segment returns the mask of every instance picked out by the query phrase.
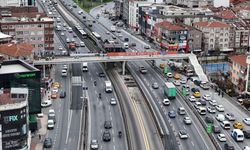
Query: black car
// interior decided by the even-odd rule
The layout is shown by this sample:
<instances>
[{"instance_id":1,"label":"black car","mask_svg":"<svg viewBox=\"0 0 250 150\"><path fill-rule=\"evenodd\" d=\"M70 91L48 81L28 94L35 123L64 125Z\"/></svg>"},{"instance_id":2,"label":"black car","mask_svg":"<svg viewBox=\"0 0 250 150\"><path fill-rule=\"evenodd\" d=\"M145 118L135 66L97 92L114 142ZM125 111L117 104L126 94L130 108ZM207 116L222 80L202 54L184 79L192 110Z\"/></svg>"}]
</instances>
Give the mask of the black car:
<instances>
[{"instance_id":1,"label":"black car","mask_svg":"<svg viewBox=\"0 0 250 150\"><path fill-rule=\"evenodd\" d=\"M102 71L100 74L99 72L99 77L105 77L105 75Z\"/></svg>"},{"instance_id":2,"label":"black car","mask_svg":"<svg viewBox=\"0 0 250 150\"><path fill-rule=\"evenodd\" d=\"M65 91L61 91L60 94L60 98L65 98L66 96L66 92Z\"/></svg>"},{"instance_id":3,"label":"black car","mask_svg":"<svg viewBox=\"0 0 250 150\"><path fill-rule=\"evenodd\" d=\"M105 132L104 130L103 137L103 141L110 141L111 140L111 136L110 132L106 130Z\"/></svg>"},{"instance_id":4,"label":"black car","mask_svg":"<svg viewBox=\"0 0 250 150\"><path fill-rule=\"evenodd\" d=\"M44 148L51 148L52 146L52 139L50 138L45 138L43 145Z\"/></svg>"},{"instance_id":5,"label":"black car","mask_svg":"<svg viewBox=\"0 0 250 150\"><path fill-rule=\"evenodd\" d=\"M206 100L202 99L201 98L199 102L204 106L206 106Z\"/></svg>"},{"instance_id":6,"label":"black car","mask_svg":"<svg viewBox=\"0 0 250 150\"><path fill-rule=\"evenodd\" d=\"M83 19L86 19L86 16L82 16Z\"/></svg>"},{"instance_id":7,"label":"black car","mask_svg":"<svg viewBox=\"0 0 250 150\"><path fill-rule=\"evenodd\" d=\"M208 123L212 123L213 125L214 121L213 118L209 116L207 116L206 118L205 116L205 121Z\"/></svg>"},{"instance_id":8,"label":"black car","mask_svg":"<svg viewBox=\"0 0 250 150\"><path fill-rule=\"evenodd\" d=\"M212 128L213 132L216 133L221 133L221 129L220 126L216 125L213 125Z\"/></svg>"},{"instance_id":9,"label":"black car","mask_svg":"<svg viewBox=\"0 0 250 150\"><path fill-rule=\"evenodd\" d=\"M112 128L112 124L111 121L105 121L104 124L104 128L107 129L111 129Z\"/></svg>"},{"instance_id":10,"label":"black car","mask_svg":"<svg viewBox=\"0 0 250 150\"><path fill-rule=\"evenodd\" d=\"M250 130L243 130L244 137L248 139L249 137L250 139Z\"/></svg>"},{"instance_id":11,"label":"black car","mask_svg":"<svg viewBox=\"0 0 250 150\"><path fill-rule=\"evenodd\" d=\"M225 143L224 146L225 150L235 150L234 146L230 145L227 143Z\"/></svg>"}]
</instances>

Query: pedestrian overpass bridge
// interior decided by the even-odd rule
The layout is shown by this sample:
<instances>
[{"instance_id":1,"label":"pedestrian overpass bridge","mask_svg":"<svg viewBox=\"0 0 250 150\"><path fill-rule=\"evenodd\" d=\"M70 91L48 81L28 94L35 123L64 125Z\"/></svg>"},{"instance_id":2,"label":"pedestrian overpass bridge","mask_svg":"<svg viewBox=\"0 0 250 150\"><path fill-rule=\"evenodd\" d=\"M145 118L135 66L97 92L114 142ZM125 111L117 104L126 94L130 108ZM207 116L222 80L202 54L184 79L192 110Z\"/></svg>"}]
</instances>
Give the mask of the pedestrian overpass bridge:
<instances>
[{"instance_id":1,"label":"pedestrian overpass bridge","mask_svg":"<svg viewBox=\"0 0 250 150\"><path fill-rule=\"evenodd\" d=\"M203 81L208 81L207 77L204 73L202 68L198 62L196 55L192 54L182 54L170 53L162 54L159 52L112 52L110 53L105 54L97 53L75 54L71 54L70 56L64 57L53 57L55 58L47 57L46 59L42 59L34 60L33 64L36 65L40 65L61 64L70 64L86 62L118 62L125 61L123 62L130 61L138 61L147 60L168 59L189 59L190 62L193 66L196 73L202 82Z\"/></svg>"}]
</instances>

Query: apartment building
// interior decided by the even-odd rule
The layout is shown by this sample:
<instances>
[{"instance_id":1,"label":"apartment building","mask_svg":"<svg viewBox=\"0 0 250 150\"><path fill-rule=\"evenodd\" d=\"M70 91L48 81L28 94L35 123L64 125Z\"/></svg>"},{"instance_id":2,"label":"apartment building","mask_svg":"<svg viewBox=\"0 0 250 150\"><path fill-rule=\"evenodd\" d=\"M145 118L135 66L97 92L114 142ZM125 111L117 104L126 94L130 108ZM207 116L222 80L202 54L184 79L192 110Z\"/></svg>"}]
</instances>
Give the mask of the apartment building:
<instances>
[{"instance_id":1,"label":"apartment building","mask_svg":"<svg viewBox=\"0 0 250 150\"><path fill-rule=\"evenodd\" d=\"M39 10L26 13L24 12L19 12L18 9L22 9L23 10L22 8L13 7L8 10L4 10L4 15L1 16L0 25L1 32L13 36L15 40L21 43L29 43L33 46L34 50L34 51L53 50L54 48L54 34L53 29L54 31L54 26L53 24L54 22L52 18L47 17L45 13L40 13L37 11ZM7 11L9 15L7 17L6 15ZM18 13L13 13L13 12L17 12Z\"/></svg>"},{"instance_id":2,"label":"apartment building","mask_svg":"<svg viewBox=\"0 0 250 150\"><path fill-rule=\"evenodd\" d=\"M197 8L213 6L213 2L215 1L211 0L202 0L204 1L196 0L171 0L173 2L171 3L179 6L182 6L190 8ZM168 1L170 0L168 0L166 0Z\"/></svg>"},{"instance_id":3,"label":"apartment building","mask_svg":"<svg viewBox=\"0 0 250 150\"><path fill-rule=\"evenodd\" d=\"M1 132L0 143L0 149L6 150L7 149L28 149L28 137L29 133L28 112L28 89L26 88L15 88L13 87L9 89L5 89L1 88L0 91L0 116L1 114L0 123Z\"/></svg>"},{"instance_id":4,"label":"apartment building","mask_svg":"<svg viewBox=\"0 0 250 150\"><path fill-rule=\"evenodd\" d=\"M235 56L230 56L229 58L231 62L231 74L230 78L232 83L233 83L234 87L239 94L241 94L245 92L246 82L247 78L247 55L233 55Z\"/></svg>"},{"instance_id":5,"label":"apartment building","mask_svg":"<svg viewBox=\"0 0 250 150\"><path fill-rule=\"evenodd\" d=\"M154 36L151 37L155 38L153 39L159 42L162 48L164 48L168 50L177 51L182 51L182 52L187 50L191 52L200 52L201 50L202 32L193 27L182 24L173 24L169 22L165 21L158 23L155 24L154 29Z\"/></svg>"},{"instance_id":6,"label":"apartment building","mask_svg":"<svg viewBox=\"0 0 250 150\"><path fill-rule=\"evenodd\" d=\"M35 6L36 5L36 1L34 0L0 0L0 5L1 7L12 6L20 7L23 6Z\"/></svg>"},{"instance_id":7,"label":"apartment building","mask_svg":"<svg viewBox=\"0 0 250 150\"><path fill-rule=\"evenodd\" d=\"M211 51L229 52L233 51L233 47L230 47L230 42L234 42L229 40L232 39L234 39L229 37L234 35L229 33L231 32L231 26L228 24L222 22L214 21L204 21L202 22L198 22L194 23L194 27L195 27L203 32L203 48L206 52Z\"/></svg>"},{"instance_id":8,"label":"apartment building","mask_svg":"<svg viewBox=\"0 0 250 150\"><path fill-rule=\"evenodd\" d=\"M150 35L149 33L153 31L153 28L155 24L160 22L167 21L174 24L185 24L191 26L194 24L192 23L203 21L212 20L214 14L210 9L206 8L183 8L175 6L169 5L171 6L153 4L150 6L139 7L139 25L140 33L144 35Z\"/></svg>"},{"instance_id":9,"label":"apartment building","mask_svg":"<svg viewBox=\"0 0 250 150\"><path fill-rule=\"evenodd\" d=\"M116 17L120 19L124 18L123 17L123 0L114 0L114 3L115 7L114 5L115 13Z\"/></svg>"}]
</instances>

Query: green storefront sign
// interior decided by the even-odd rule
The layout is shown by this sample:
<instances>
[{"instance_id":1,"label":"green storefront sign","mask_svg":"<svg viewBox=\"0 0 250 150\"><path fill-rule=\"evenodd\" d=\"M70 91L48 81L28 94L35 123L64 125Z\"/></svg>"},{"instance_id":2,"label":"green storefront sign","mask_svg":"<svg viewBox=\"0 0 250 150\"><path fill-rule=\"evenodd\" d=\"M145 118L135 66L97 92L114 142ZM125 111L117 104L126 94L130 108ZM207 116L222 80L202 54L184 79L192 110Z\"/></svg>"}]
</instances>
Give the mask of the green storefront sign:
<instances>
[{"instance_id":1,"label":"green storefront sign","mask_svg":"<svg viewBox=\"0 0 250 150\"><path fill-rule=\"evenodd\" d=\"M18 78L28 78L35 77L37 75L34 73L28 73L24 74L15 74L15 77Z\"/></svg>"}]
</instances>

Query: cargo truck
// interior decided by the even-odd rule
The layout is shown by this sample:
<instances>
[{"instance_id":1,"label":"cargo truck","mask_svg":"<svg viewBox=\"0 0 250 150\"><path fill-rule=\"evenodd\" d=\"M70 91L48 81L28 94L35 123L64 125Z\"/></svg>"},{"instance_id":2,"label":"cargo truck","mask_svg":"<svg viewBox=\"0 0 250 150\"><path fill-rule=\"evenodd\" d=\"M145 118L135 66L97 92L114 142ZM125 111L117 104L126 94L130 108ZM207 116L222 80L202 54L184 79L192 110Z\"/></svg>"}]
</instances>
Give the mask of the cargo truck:
<instances>
[{"instance_id":1,"label":"cargo truck","mask_svg":"<svg viewBox=\"0 0 250 150\"><path fill-rule=\"evenodd\" d=\"M175 99L176 97L176 89L175 85L171 82L166 82L164 86L164 91L165 95L169 98L167 99Z\"/></svg>"},{"instance_id":2,"label":"cargo truck","mask_svg":"<svg viewBox=\"0 0 250 150\"><path fill-rule=\"evenodd\" d=\"M110 81L105 81L105 89L106 93L111 93L112 91L112 85Z\"/></svg>"}]
</instances>

